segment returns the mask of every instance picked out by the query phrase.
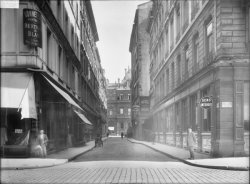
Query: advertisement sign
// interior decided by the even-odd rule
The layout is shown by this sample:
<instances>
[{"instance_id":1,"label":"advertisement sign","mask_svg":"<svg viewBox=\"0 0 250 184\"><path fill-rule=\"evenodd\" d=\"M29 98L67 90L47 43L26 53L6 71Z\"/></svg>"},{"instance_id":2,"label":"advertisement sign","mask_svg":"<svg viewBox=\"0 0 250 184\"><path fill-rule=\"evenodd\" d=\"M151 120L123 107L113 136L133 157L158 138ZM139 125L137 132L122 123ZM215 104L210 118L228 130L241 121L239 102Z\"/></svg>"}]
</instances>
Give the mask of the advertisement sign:
<instances>
[{"instance_id":1,"label":"advertisement sign","mask_svg":"<svg viewBox=\"0 0 250 184\"><path fill-rule=\"evenodd\" d=\"M202 97L200 100L200 106L205 109L207 109L211 107L212 105L212 97Z\"/></svg>"},{"instance_id":2,"label":"advertisement sign","mask_svg":"<svg viewBox=\"0 0 250 184\"><path fill-rule=\"evenodd\" d=\"M32 9L24 9L23 12L23 24L24 40L24 44L35 47L39 47L42 48L42 39L41 20L41 16L40 12L37 11Z\"/></svg>"},{"instance_id":3,"label":"advertisement sign","mask_svg":"<svg viewBox=\"0 0 250 184\"><path fill-rule=\"evenodd\" d=\"M17 9L19 8L19 0L0 0L0 8L4 8Z\"/></svg>"}]
</instances>

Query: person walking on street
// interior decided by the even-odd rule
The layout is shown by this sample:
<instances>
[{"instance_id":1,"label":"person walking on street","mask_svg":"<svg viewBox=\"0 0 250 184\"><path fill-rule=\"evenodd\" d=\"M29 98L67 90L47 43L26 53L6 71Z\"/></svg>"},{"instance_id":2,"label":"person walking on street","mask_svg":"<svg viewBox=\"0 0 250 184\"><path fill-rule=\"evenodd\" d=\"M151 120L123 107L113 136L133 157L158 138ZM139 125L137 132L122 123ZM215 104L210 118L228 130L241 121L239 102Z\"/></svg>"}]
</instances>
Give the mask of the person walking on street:
<instances>
[{"instance_id":1,"label":"person walking on street","mask_svg":"<svg viewBox=\"0 0 250 184\"><path fill-rule=\"evenodd\" d=\"M38 136L38 142L42 149L42 157L46 158L47 156L47 151L46 147L48 142L48 138L46 134L44 134L44 130L40 130L40 134Z\"/></svg>"},{"instance_id":2,"label":"person walking on street","mask_svg":"<svg viewBox=\"0 0 250 184\"><path fill-rule=\"evenodd\" d=\"M122 131L121 136L122 140L124 135Z\"/></svg>"},{"instance_id":3,"label":"person walking on street","mask_svg":"<svg viewBox=\"0 0 250 184\"><path fill-rule=\"evenodd\" d=\"M197 141L196 140L195 134L193 133L191 128L188 128L188 131L187 144L190 154L190 158L189 159L193 160L194 158L194 145L195 145Z\"/></svg>"}]
</instances>

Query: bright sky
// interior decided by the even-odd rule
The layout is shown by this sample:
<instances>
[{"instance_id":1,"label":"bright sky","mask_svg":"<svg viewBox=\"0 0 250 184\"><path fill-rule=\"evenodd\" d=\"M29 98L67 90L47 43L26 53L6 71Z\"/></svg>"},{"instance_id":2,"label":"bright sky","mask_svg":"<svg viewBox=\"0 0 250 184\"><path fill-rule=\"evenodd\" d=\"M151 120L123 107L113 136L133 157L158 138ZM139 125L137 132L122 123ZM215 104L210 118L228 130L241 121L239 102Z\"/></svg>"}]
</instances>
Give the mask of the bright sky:
<instances>
[{"instance_id":1,"label":"bright sky","mask_svg":"<svg viewBox=\"0 0 250 184\"><path fill-rule=\"evenodd\" d=\"M139 0L141 1L131 0L116 0L118 1L110 0L93 0L91 1L96 23L99 37L99 41L97 43L101 59L102 66L105 70L105 77L111 82L115 82L118 78L123 79L125 72L125 68L131 67L131 56L129 50L130 37L134 20L135 13L138 4L141 4L148 1Z\"/></svg>"}]
</instances>

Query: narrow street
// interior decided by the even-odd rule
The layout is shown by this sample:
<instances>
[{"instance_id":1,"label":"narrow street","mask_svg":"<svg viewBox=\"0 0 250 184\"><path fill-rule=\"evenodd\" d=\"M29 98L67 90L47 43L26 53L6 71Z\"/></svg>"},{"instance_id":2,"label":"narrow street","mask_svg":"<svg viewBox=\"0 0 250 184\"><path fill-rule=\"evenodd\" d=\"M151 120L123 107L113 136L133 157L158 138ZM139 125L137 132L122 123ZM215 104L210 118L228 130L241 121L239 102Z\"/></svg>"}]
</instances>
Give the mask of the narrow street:
<instances>
[{"instance_id":1,"label":"narrow street","mask_svg":"<svg viewBox=\"0 0 250 184\"><path fill-rule=\"evenodd\" d=\"M234 171L210 169L195 167L187 165L167 157L143 145L131 143L125 139L111 137L105 142L103 147L98 147L80 156L73 161L66 164L50 167L37 169L15 170L3 170L1 173L1 183L82 183L152 183L231 183L235 184L240 183L248 183L249 178L248 171Z\"/></svg>"},{"instance_id":2,"label":"narrow street","mask_svg":"<svg viewBox=\"0 0 250 184\"><path fill-rule=\"evenodd\" d=\"M104 142L104 146L95 148L91 151L79 157L75 160L74 161L76 162L87 161L91 161L112 160L117 160L144 161L161 161L165 162L169 161L173 162L177 162L177 160L175 160L155 151L149 148L142 145L130 143L126 138L122 139L119 137L110 137L105 141Z\"/></svg>"}]
</instances>

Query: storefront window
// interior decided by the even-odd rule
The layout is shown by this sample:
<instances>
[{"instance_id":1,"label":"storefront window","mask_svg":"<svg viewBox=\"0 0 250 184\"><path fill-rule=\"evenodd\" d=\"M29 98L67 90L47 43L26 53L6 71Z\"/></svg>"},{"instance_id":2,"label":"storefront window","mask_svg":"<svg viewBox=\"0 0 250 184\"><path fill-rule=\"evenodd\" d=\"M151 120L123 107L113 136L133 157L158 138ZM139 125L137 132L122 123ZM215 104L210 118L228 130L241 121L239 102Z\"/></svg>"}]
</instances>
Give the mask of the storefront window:
<instances>
[{"instance_id":1,"label":"storefront window","mask_svg":"<svg viewBox=\"0 0 250 184\"><path fill-rule=\"evenodd\" d=\"M182 118L183 128L183 132L187 132L187 130L189 126L188 117L187 112L188 114L187 109L187 100L186 99L182 101Z\"/></svg>"},{"instance_id":2,"label":"storefront window","mask_svg":"<svg viewBox=\"0 0 250 184\"><path fill-rule=\"evenodd\" d=\"M203 109L202 107L202 130L203 132L207 132L211 131L211 108L207 109ZM209 95L209 87L205 89L202 92L202 97L210 96Z\"/></svg>"},{"instance_id":3,"label":"storefront window","mask_svg":"<svg viewBox=\"0 0 250 184\"><path fill-rule=\"evenodd\" d=\"M176 109L176 132L181 132L181 122L180 115L181 117L180 110L180 103L176 103L176 107L175 105Z\"/></svg>"},{"instance_id":4,"label":"storefront window","mask_svg":"<svg viewBox=\"0 0 250 184\"><path fill-rule=\"evenodd\" d=\"M193 131L197 131L197 97L198 96L194 95L190 97L190 115L191 119L190 117L191 123L190 122L191 126L191 127Z\"/></svg>"}]
</instances>

